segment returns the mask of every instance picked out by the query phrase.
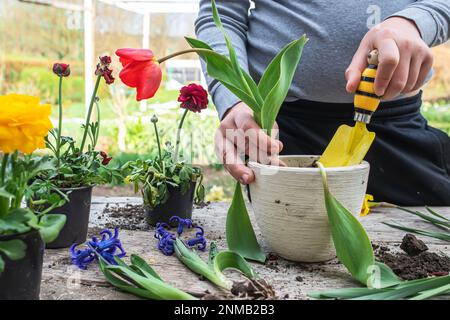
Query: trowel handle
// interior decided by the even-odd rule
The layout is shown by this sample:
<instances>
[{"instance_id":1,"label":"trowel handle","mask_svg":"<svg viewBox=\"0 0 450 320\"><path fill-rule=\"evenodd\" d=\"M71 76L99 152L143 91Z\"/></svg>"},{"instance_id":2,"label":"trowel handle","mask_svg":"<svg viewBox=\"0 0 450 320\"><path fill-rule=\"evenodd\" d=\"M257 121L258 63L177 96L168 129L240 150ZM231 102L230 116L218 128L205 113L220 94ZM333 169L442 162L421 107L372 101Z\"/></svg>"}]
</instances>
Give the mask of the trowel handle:
<instances>
[{"instance_id":1,"label":"trowel handle","mask_svg":"<svg viewBox=\"0 0 450 320\"><path fill-rule=\"evenodd\" d=\"M374 88L374 84L376 76L378 64L378 50L374 48L368 55L367 62L368 60L368 66L362 73L360 82L354 98L355 114L355 120L360 122L369 123L372 115L376 110L380 102L380 98L375 93Z\"/></svg>"}]
</instances>

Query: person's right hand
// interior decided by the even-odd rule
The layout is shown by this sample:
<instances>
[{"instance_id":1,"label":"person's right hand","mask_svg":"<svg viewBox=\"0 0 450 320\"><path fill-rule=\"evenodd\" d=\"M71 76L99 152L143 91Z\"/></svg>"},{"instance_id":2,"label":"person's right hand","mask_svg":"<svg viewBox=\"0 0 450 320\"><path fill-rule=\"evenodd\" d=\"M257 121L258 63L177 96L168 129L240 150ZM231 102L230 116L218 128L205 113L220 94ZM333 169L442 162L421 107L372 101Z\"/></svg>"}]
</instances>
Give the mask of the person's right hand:
<instances>
[{"instance_id":1,"label":"person's right hand","mask_svg":"<svg viewBox=\"0 0 450 320\"><path fill-rule=\"evenodd\" d=\"M255 177L253 171L245 165L241 155L248 155L250 160L266 164L277 165L285 165L277 158L284 145L278 140L273 137L277 134L278 125L275 125L270 138L258 125L254 119L252 110L245 103L241 102L228 110L220 125L215 137L215 147L217 155L231 175L242 184L248 184L254 181Z\"/></svg>"}]
</instances>

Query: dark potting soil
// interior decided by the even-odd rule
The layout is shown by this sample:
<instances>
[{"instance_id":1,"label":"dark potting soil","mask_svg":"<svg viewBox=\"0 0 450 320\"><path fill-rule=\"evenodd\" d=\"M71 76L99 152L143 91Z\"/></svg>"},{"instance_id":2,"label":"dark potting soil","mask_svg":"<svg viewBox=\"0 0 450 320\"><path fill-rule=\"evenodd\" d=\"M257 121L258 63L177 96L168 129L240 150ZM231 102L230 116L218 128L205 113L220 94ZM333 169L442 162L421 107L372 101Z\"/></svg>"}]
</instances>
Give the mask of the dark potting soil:
<instances>
[{"instance_id":1,"label":"dark potting soil","mask_svg":"<svg viewBox=\"0 0 450 320\"><path fill-rule=\"evenodd\" d=\"M418 239L413 234L406 234L400 247L405 252L391 252L388 247L374 245L374 251L376 256L379 260L387 265L401 278L405 280L411 280L423 278L430 276L440 276L449 274L450 270L450 258L444 255L441 255L434 252L429 252L427 247L424 242Z\"/></svg>"},{"instance_id":2,"label":"dark potting soil","mask_svg":"<svg viewBox=\"0 0 450 320\"><path fill-rule=\"evenodd\" d=\"M127 204L124 206L109 206L105 207L100 218L106 220L105 226L108 228L116 228L128 230L149 230L151 227L147 224L144 209L142 205Z\"/></svg>"}]
</instances>

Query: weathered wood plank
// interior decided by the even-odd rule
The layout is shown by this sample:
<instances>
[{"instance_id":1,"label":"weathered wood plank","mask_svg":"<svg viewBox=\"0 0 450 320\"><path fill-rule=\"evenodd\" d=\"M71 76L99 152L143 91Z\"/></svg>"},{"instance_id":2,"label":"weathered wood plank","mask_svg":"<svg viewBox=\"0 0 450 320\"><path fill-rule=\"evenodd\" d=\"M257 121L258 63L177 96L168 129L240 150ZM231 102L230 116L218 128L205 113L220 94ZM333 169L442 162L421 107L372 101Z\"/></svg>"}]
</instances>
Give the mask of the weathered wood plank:
<instances>
[{"instance_id":1,"label":"weathered wood plank","mask_svg":"<svg viewBox=\"0 0 450 320\"><path fill-rule=\"evenodd\" d=\"M72 266L67 249L46 251L41 295L41 299L135 299L135 297L118 291L108 285L97 266L92 265L87 271L81 271ZM279 259L267 265L252 263L256 271L273 286L279 298L292 299L306 299L309 291L357 285L343 267L334 260L321 264L301 264ZM220 293L218 289L206 281L199 281L197 276L188 270L174 257L166 257L156 249L156 240L153 236L153 230L140 231L121 230L120 238L128 254L134 253L140 255L148 261L167 282L181 289L196 295L201 295L207 290L213 293ZM392 208L379 208L366 217L360 219L373 242L395 245L400 242L404 232L390 228L382 224L383 221L394 221L401 224L419 227L430 227L420 221L413 216ZM220 249L226 249L224 230L226 215L229 204L225 203L214 203L209 206L194 211L193 219L205 228L208 241L215 241ZM113 198L101 197L93 197L90 225L90 235L95 234L108 223L113 225L116 218L112 218L103 213L106 206L124 206L128 204L140 204L142 199L134 197ZM431 250L442 251L449 254L449 244L438 240L425 239ZM266 251L271 251L264 243L258 228L254 222L256 233ZM450 215L450 208L437 208L442 214ZM240 275L234 272L229 273L233 279L239 279ZM206 261L207 253L200 254Z\"/></svg>"}]
</instances>

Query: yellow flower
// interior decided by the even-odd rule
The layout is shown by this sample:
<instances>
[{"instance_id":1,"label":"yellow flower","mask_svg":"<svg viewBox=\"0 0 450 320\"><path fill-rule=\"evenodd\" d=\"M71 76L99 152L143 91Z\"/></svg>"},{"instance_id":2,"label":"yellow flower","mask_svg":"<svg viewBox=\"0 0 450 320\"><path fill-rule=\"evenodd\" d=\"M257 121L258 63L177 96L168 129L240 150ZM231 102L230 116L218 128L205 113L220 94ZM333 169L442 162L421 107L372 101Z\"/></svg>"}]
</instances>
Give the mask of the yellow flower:
<instances>
[{"instance_id":1,"label":"yellow flower","mask_svg":"<svg viewBox=\"0 0 450 320\"><path fill-rule=\"evenodd\" d=\"M374 200L373 196L369 194L366 194L364 198L364 200L362 208L360 214L361 217L365 216L370 213L370 209L373 205L370 202Z\"/></svg>"},{"instance_id":2,"label":"yellow flower","mask_svg":"<svg viewBox=\"0 0 450 320\"><path fill-rule=\"evenodd\" d=\"M51 106L47 104L41 105L38 97L14 94L4 96L0 96L0 150L5 153L11 153L17 150L24 153L29 154L37 149L46 147L44 138L47 136L49 130L53 128L52 124L49 118L51 113Z\"/></svg>"}]
</instances>

